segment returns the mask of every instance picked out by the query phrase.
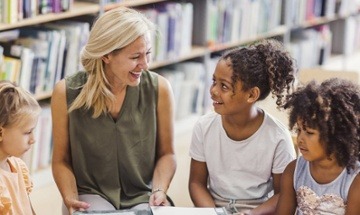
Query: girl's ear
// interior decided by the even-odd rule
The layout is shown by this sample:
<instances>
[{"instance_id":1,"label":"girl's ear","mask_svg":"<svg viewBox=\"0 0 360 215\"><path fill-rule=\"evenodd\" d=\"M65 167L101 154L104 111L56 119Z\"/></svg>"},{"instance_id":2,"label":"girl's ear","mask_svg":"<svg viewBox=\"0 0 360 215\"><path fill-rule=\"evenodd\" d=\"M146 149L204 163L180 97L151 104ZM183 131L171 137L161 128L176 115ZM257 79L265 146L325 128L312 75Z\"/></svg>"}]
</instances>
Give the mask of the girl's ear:
<instances>
[{"instance_id":1,"label":"girl's ear","mask_svg":"<svg viewBox=\"0 0 360 215\"><path fill-rule=\"evenodd\" d=\"M4 128L0 127L0 142L2 142L3 137L2 133L3 135L3 129Z\"/></svg>"},{"instance_id":2,"label":"girl's ear","mask_svg":"<svg viewBox=\"0 0 360 215\"><path fill-rule=\"evenodd\" d=\"M248 98L247 102L251 103L255 103L258 99L260 95L260 89L258 87L254 87L248 90Z\"/></svg>"}]
</instances>

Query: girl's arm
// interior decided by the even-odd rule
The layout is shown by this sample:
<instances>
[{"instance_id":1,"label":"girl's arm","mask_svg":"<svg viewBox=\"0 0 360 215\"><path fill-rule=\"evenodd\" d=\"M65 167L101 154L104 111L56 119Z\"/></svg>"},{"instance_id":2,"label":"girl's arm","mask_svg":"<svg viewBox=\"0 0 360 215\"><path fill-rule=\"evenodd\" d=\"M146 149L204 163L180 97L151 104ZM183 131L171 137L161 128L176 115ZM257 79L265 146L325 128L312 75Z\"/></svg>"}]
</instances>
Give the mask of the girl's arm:
<instances>
[{"instance_id":1,"label":"girl's arm","mask_svg":"<svg viewBox=\"0 0 360 215\"><path fill-rule=\"evenodd\" d=\"M358 174L355 178L350 187L349 191L348 198L345 215L356 215L360 214L360 206L359 208L360 202L359 194L360 192L360 175Z\"/></svg>"},{"instance_id":2,"label":"girl's arm","mask_svg":"<svg viewBox=\"0 0 360 215\"><path fill-rule=\"evenodd\" d=\"M156 151L157 155L157 160L154 172L152 181L153 185L153 192L149 200L149 205L169 205L165 194L175 173L176 167L176 163L173 140L174 132L174 101L173 94L169 83L166 79L159 75L158 80L159 86L159 90L157 112L157 147Z\"/></svg>"},{"instance_id":3,"label":"girl's arm","mask_svg":"<svg viewBox=\"0 0 360 215\"><path fill-rule=\"evenodd\" d=\"M280 215L285 215L294 214L297 206L296 195L293 184L293 177L296 165L296 160L294 160L287 166L283 174L282 175L280 187L280 192L275 214Z\"/></svg>"},{"instance_id":4,"label":"girl's arm","mask_svg":"<svg viewBox=\"0 0 360 215\"><path fill-rule=\"evenodd\" d=\"M274 214L278 202L279 196L280 186L280 182L282 174L272 174L273 179L274 195L265 202L259 206L252 210L251 210L249 214L253 215L268 214Z\"/></svg>"},{"instance_id":5,"label":"girl's arm","mask_svg":"<svg viewBox=\"0 0 360 215\"><path fill-rule=\"evenodd\" d=\"M63 199L64 203L69 210L71 215L75 210L82 210L88 208L89 204L84 202L78 201L78 194L76 186L75 178L73 172L71 164L70 151L70 146L68 134L68 115L67 110L66 97L65 80L62 80L55 86L52 97L51 102L53 140L54 144L52 160L52 168L54 179L61 194Z\"/></svg>"},{"instance_id":6,"label":"girl's arm","mask_svg":"<svg viewBox=\"0 0 360 215\"><path fill-rule=\"evenodd\" d=\"M205 162L200 162L193 159L191 159L190 171L189 186L190 198L191 196L192 201L196 207L215 207L215 204L213 199L208 189L207 190L208 173L207 166Z\"/></svg>"}]
</instances>

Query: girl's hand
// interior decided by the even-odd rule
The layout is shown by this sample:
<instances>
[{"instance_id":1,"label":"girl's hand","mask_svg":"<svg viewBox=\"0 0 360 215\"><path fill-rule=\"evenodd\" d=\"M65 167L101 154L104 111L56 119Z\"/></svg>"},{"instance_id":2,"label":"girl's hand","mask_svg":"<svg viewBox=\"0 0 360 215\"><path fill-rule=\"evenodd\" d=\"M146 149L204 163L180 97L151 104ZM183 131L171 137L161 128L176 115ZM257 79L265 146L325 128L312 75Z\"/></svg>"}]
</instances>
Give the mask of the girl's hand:
<instances>
[{"instance_id":1,"label":"girl's hand","mask_svg":"<svg viewBox=\"0 0 360 215\"><path fill-rule=\"evenodd\" d=\"M252 215L251 210L246 210L246 211L235 213L232 215Z\"/></svg>"},{"instance_id":2,"label":"girl's hand","mask_svg":"<svg viewBox=\"0 0 360 215\"><path fill-rule=\"evenodd\" d=\"M159 191L152 192L150 195L149 201L149 205L152 206L171 206L170 202L167 199L167 197L164 191L163 190L159 190Z\"/></svg>"},{"instance_id":3,"label":"girl's hand","mask_svg":"<svg viewBox=\"0 0 360 215\"><path fill-rule=\"evenodd\" d=\"M90 207L90 204L86 202L80 201L76 199L69 199L71 200L67 200L65 204L68 209L70 214L72 214L76 211L84 211Z\"/></svg>"}]
</instances>

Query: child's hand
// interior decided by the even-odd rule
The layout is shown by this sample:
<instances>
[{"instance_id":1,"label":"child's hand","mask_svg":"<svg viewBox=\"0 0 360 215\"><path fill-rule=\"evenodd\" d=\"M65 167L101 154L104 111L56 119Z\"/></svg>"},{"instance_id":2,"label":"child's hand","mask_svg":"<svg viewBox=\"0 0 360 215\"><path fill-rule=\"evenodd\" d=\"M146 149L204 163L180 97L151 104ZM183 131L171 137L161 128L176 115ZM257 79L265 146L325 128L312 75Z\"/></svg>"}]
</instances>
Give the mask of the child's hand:
<instances>
[{"instance_id":1,"label":"child's hand","mask_svg":"<svg viewBox=\"0 0 360 215\"><path fill-rule=\"evenodd\" d=\"M90 204L86 202L80 201L76 199L71 199L73 200L68 200L66 204L67 208L69 209L69 213L72 214L76 211L84 211L90 207Z\"/></svg>"},{"instance_id":2,"label":"child's hand","mask_svg":"<svg viewBox=\"0 0 360 215\"><path fill-rule=\"evenodd\" d=\"M245 210L247 211L237 212L239 213L235 213L232 215L252 215L251 210Z\"/></svg>"}]
</instances>

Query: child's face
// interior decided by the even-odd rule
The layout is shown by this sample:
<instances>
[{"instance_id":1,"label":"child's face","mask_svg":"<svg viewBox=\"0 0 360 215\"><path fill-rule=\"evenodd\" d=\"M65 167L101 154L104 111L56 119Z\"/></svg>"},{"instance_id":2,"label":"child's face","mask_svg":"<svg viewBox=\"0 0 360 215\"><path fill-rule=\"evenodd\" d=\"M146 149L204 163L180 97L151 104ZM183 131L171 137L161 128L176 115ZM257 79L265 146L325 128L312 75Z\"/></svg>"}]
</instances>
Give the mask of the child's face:
<instances>
[{"instance_id":1,"label":"child's face","mask_svg":"<svg viewBox=\"0 0 360 215\"><path fill-rule=\"evenodd\" d=\"M26 151L30 149L31 145L35 143L34 134L34 130L37 123L37 117L25 117L19 124L13 125L9 127L1 127L0 148L0 154L2 157L13 156L19 157L25 153Z\"/></svg>"},{"instance_id":2,"label":"child's face","mask_svg":"<svg viewBox=\"0 0 360 215\"><path fill-rule=\"evenodd\" d=\"M297 143L301 153L304 159L308 161L319 161L323 159L327 159L328 158L326 154L323 146L320 141L320 134L318 130L312 128L306 127L303 126L303 122L299 119L297 122L297 133L298 131L297 138Z\"/></svg>"},{"instance_id":3,"label":"child's face","mask_svg":"<svg viewBox=\"0 0 360 215\"><path fill-rule=\"evenodd\" d=\"M210 89L211 98L213 102L214 111L222 115L228 115L232 114L241 113L244 108L250 106L247 102L248 96L247 92L242 91L242 85L240 81L235 82L235 88L234 90L232 77L233 73L232 68L227 64L225 60L220 60L217 65L214 72L213 77L213 82Z\"/></svg>"}]
</instances>

